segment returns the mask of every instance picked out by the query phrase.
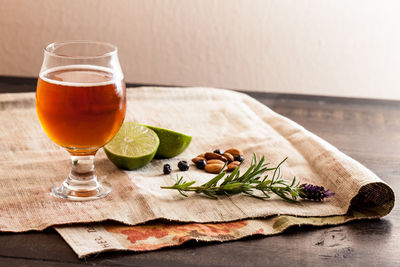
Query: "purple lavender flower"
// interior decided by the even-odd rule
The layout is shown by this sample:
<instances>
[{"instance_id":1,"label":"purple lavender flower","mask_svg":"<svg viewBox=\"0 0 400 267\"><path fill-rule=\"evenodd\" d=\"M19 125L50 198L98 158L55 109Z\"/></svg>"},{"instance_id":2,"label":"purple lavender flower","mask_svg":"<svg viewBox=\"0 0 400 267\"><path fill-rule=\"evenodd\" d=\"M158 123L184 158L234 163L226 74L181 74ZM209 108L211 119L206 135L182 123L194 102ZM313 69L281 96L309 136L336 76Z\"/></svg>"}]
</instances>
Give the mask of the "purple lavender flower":
<instances>
[{"instance_id":1,"label":"purple lavender flower","mask_svg":"<svg viewBox=\"0 0 400 267\"><path fill-rule=\"evenodd\" d=\"M325 190L323 186L318 186L310 184L303 184L299 186L300 190L299 191L299 196L304 199L319 201L321 201L325 199L323 198L328 198L334 195L335 193L329 190Z\"/></svg>"}]
</instances>

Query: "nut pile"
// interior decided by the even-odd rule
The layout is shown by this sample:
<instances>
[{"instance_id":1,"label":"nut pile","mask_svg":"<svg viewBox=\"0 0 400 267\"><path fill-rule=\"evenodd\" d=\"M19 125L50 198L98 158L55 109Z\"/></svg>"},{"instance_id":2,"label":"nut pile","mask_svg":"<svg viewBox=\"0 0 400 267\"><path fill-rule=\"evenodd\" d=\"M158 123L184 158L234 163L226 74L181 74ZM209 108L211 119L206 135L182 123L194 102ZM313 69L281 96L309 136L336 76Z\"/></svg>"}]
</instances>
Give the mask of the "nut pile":
<instances>
[{"instance_id":1,"label":"nut pile","mask_svg":"<svg viewBox=\"0 0 400 267\"><path fill-rule=\"evenodd\" d=\"M208 152L201 154L191 160L195 164L198 169L203 169L207 172L216 174L223 170L224 166L226 164L226 171L230 172L240 165L240 164L244 159L242 151L236 148L231 148L222 153L220 149L217 149L212 152Z\"/></svg>"}]
</instances>

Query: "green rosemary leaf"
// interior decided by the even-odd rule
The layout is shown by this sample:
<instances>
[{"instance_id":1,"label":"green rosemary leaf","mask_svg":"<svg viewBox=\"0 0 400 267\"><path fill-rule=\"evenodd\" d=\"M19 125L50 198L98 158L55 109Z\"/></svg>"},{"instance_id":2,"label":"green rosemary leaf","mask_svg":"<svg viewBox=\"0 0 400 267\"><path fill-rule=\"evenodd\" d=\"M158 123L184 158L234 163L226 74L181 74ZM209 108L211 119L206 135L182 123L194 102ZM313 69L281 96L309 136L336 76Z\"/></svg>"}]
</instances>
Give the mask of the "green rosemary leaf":
<instances>
[{"instance_id":1,"label":"green rosemary leaf","mask_svg":"<svg viewBox=\"0 0 400 267\"><path fill-rule=\"evenodd\" d=\"M248 191L244 191L243 193L252 197L263 200L267 198L269 197L266 197L255 195L251 193Z\"/></svg>"},{"instance_id":2,"label":"green rosemary leaf","mask_svg":"<svg viewBox=\"0 0 400 267\"><path fill-rule=\"evenodd\" d=\"M217 199L217 196L214 194L206 190L207 191L203 191L204 194L209 197L213 199Z\"/></svg>"},{"instance_id":3,"label":"green rosemary leaf","mask_svg":"<svg viewBox=\"0 0 400 267\"><path fill-rule=\"evenodd\" d=\"M178 191L182 196L187 197L189 196L185 194L182 190L178 190Z\"/></svg>"},{"instance_id":4,"label":"green rosemary leaf","mask_svg":"<svg viewBox=\"0 0 400 267\"><path fill-rule=\"evenodd\" d=\"M238 174L239 176L239 170L240 166L238 166L231 174L226 177L221 185L221 186L226 184L233 180Z\"/></svg>"},{"instance_id":5,"label":"green rosemary leaf","mask_svg":"<svg viewBox=\"0 0 400 267\"><path fill-rule=\"evenodd\" d=\"M239 180L242 180L243 178L248 176L255 167L257 163L257 159L255 154L253 154L253 158L251 162L251 164L247 171L241 176L237 179Z\"/></svg>"},{"instance_id":6,"label":"green rosemary leaf","mask_svg":"<svg viewBox=\"0 0 400 267\"><path fill-rule=\"evenodd\" d=\"M270 198L270 197L264 190L260 190L265 196L265 198Z\"/></svg>"},{"instance_id":7,"label":"green rosemary leaf","mask_svg":"<svg viewBox=\"0 0 400 267\"><path fill-rule=\"evenodd\" d=\"M280 166L287 160L287 156L285 159L281 161L275 169L273 175L272 180L273 182L275 178L280 176ZM278 175L276 177L276 174L278 171Z\"/></svg>"},{"instance_id":8,"label":"green rosemary leaf","mask_svg":"<svg viewBox=\"0 0 400 267\"><path fill-rule=\"evenodd\" d=\"M190 181L192 182L187 182L180 184L181 189L182 188L186 188L189 187L195 183L197 182L195 181Z\"/></svg>"},{"instance_id":9,"label":"green rosemary leaf","mask_svg":"<svg viewBox=\"0 0 400 267\"><path fill-rule=\"evenodd\" d=\"M212 187L210 186L215 186L218 182L218 181L224 177L226 173L222 171L218 174L218 175L206 183L202 185L205 189Z\"/></svg>"},{"instance_id":10,"label":"green rosemary leaf","mask_svg":"<svg viewBox=\"0 0 400 267\"><path fill-rule=\"evenodd\" d=\"M262 181L262 183L266 182L268 178L268 175L265 175Z\"/></svg>"},{"instance_id":11,"label":"green rosemary leaf","mask_svg":"<svg viewBox=\"0 0 400 267\"><path fill-rule=\"evenodd\" d=\"M291 187L295 185L296 180L296 176L294 176L294 177L290 186L291 186Z\"/></svg>"},{"instance_id":12,"label":"green rosemary leaf","mask_svg":"<svg viewBox=\"0 0 400 267\"><path fill-rule=\"evenodd\" d=\"M254 171L246 177L243 181L244 182L246 182L250 180L254 177L256 178L253 179L259 179L259 177L255 177L256 176L259 174L260 174L264 173L267 169L268 168L264 168L259 170L257 170L257 172L255 168Z\"/></svg>"},{"instance_id":13,"label":"green rosemary leaf","mask_svg":"<svg viewBox=\"0 0 400 267\"><path fill-rule=\"evenodd\" d=\"M241 181L243 180L252 172L255 167L255 165L251 165L245 173L241 176L237 178L240 182Z\"/></svg>"}]
</instances>

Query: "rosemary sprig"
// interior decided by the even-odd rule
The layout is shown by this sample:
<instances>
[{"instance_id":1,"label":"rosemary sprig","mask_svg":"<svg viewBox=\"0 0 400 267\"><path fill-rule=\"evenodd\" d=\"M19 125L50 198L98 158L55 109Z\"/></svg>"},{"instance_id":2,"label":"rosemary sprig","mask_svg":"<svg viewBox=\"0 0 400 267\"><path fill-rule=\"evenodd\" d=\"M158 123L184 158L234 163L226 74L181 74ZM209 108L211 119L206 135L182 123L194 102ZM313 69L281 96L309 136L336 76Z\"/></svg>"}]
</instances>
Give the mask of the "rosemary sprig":
<instances>
[{"instance_id":1,"label":"rosemary sprig","mask_svg":"<svg viewBox=\"0 0 400 267\"><path fill-rule=\"evenodd\" d=\"M300 184L295 177L289 182L282 179L281 168L282 164L287 160L287 157L280 162L276 167L268 167L269 163L265 163L265 158L263 155L258 161L255 153L250 166L244 174L240 175L240 165L229 175L226 172L222 171L207 182L199 186L193 186L196 181L187 182L183 180L183 177L177 177L175 184L171 186L162 186L161 189L172 189L176 190L183 196L189 196L184 192L194 192L205 195L211 198L215 199L220 195L230 196L242 193L255 198L262 199L270 198L271 193L275 194L285 200L292 202L296 202L298 198L320 201L335 194L329 190L325 190L322 186L317 186L309 184ZM267 172L272 173L271 179L267 173Z\"/></svg>"}]
</instances>

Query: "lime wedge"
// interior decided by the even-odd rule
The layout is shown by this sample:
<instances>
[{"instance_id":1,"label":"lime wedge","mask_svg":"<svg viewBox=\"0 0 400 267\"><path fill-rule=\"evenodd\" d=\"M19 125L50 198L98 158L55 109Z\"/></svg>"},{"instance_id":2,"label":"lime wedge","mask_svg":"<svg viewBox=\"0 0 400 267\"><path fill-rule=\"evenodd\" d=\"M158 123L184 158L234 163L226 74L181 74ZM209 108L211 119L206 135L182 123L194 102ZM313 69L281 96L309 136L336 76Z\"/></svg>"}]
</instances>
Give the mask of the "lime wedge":
<instances>
[{"instance_id":1,"label":"lime wedge","mask_svg":"<svg viewBox=\"0 0 400 267\"><path fill-rule=\"evenodd\" d=\"M133 122L124 122L119 131L115 136L108 144L104 146L104 150L107 156L117 167L125 169L132 170L142 167L150 162L156 154L160 142L158 136L153 130Z\"/></svg>"},{"instance_id":2,"label":"lime wedge","mask_svg":"<svg viewBox=\"0 0 400 267\"><path fill-rule=\"evenodd\" d=\"M149 128L155 132L158 136L160 140L160 144L157 151L156 156L158 158L171 158L176 156L183 152L189 145L192 139L192 137L184 134L167 129L152 126L142 125Z\"/></svg>"}]
</instances>

